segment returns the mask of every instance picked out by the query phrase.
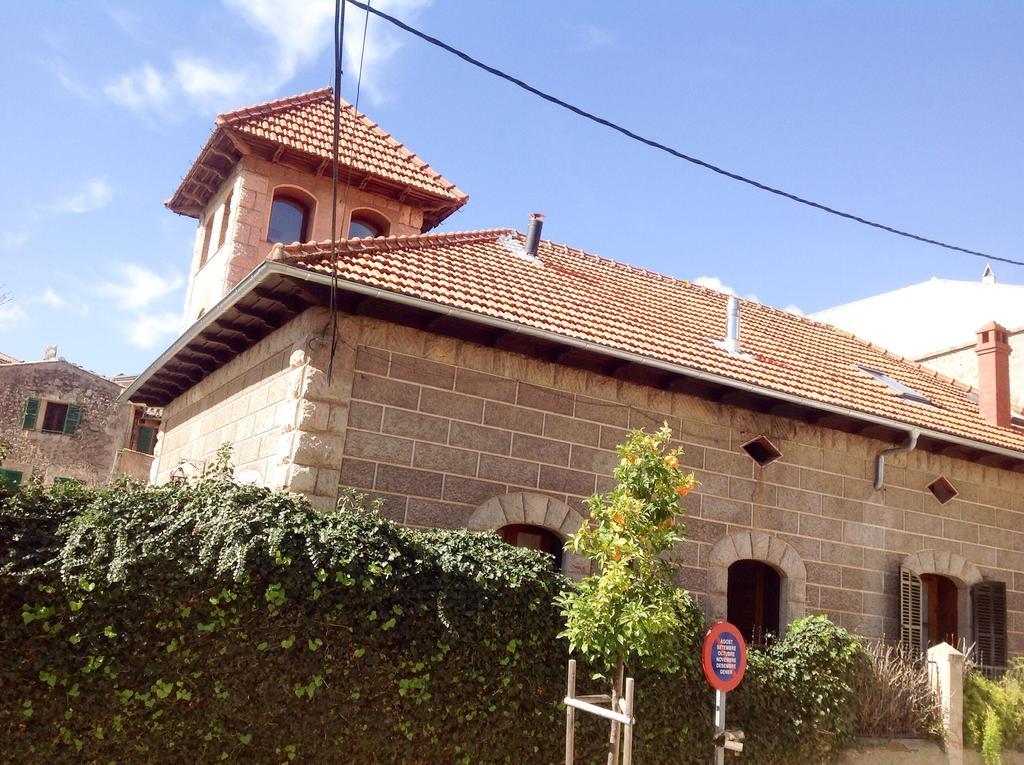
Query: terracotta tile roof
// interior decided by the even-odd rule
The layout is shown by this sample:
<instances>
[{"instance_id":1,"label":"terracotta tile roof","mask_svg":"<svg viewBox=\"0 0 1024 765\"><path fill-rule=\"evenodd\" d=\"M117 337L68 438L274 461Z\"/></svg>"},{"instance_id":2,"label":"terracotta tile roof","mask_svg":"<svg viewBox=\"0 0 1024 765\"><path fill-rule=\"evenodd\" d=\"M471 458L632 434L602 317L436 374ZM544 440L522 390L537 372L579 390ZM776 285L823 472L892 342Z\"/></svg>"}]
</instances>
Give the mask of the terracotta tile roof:
<instances>
[{"instance_id":1,"label":"terracotta tile roof","mask_svg":"<svg viewBox=\"0 0 1024 765\"><path fill-rule=\"evenodd\" d=\"M838 328L754 302L741 300L741 345L748 357L731 355L715 343L724 335L727 295L694 284L545 241L539 246L539 264L523 258L523 236L511 229L339 241L339 275L342 280L377 287L663 361L810 400L1009 449L1024 451L1024 430L995 427L981 418L977 404L968 397L969 387L858 338ZM276 247L270 258L309 270L329 274L329 242ZM910 401L854 365L874 369L926 396L935 407Z\"/></svg>"},{"instance_id":2,"label":"terracotta tile roof","mask_svg":"<svg viewBox=\"0 0 1024 765\"><path fill-rule=\"evenodd\" d=\"M222 114L217 117L215 130L167 205L180 214L197 216L212 193L210 188L224 173L223 158L240 156L238 142L259 147L268 159L279 150L301 157L311 172L331 173L334 137L334 90L323 88ZM417 199L429 209L428 225L435 225L470 200L462 190L431 167L374 122L342 99L339 150L342 182L350 170L354 184L368 176L385 186L404 199Z\"/></svg>"},{"instance_id":3,"label":"terracotta tile roof","mask_svg":"<svg viewBox=\"0 0 1024 765\"><path fill-rule=\"evenodd\" d=\"M347 102L341 101L339 158L341 165L365 172L449 200L464 202L468 197L412 152ZM232 129L242 134L266 140L326 160L333 159L333 89L324 89L223 114L215 120L218 126Z\"/></svg>"}]
</instances>

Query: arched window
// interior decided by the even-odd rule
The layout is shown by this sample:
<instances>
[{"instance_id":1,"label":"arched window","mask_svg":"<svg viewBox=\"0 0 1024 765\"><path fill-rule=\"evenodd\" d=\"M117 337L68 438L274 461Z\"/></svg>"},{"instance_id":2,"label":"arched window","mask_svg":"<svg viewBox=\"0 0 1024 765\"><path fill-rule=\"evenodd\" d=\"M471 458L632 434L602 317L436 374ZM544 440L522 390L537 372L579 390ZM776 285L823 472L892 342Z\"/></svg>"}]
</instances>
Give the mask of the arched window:
<instances>
[{"instance_id":1,"label":"arched window","mask_svg":"<svg viewBox=\"0 0 1024 765\"><path fill-rule=\"evenodd\" d=\"M562 564L563 543L559 537L547 529L538 526L523 524L513 524L502 527L498 532L506 542L515 546L538 550L554 556L553 567L557 570L561 570Z\"/></svg>"},{"instance_id":2,"label":"arched window","mask_svg":"<svg viewBox=\"0 0 1024 765\"><path fill-rule=\"evenodd\" d=\"M311 218L311 204L295 193L284 190L280 190L274 193L267 237L268 242L289 244L295 242L303 242L308 240Z\"/></svg>"},{"instance_id":3,"label":"arched window","mask_svg":"<svg viewBox=\"0 0 1024 765\"><path fill-rule=\"evenodd\" d=\"M356 210L352 215L349 226L348 238L380 237L388 235L390 223L382 216L366 210Z\"/></svg>"},{"instance_id":4,"label":"arched window","mask_svg":"<svg viewBox=\"0 0 1024 765\"><path fill-rule=\"evenodd\" d=\"M747 642L756 645L763 643L767 635L778 635L780 631L780 608L781 576L773 567L761 561L744 559L732 563L728 569L727 605L728 621L739 629Z\"/></svg>"}]
</instances>

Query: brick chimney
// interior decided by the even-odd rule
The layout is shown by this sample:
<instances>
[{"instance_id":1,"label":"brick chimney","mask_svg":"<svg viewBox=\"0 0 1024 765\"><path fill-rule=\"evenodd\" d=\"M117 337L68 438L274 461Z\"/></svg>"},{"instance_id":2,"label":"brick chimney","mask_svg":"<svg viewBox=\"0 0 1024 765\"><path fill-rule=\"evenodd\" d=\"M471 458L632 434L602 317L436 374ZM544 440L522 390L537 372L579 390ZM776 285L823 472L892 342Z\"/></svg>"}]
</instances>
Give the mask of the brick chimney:
<instances>
[{"instance_id":1,"label":"brick chimney","mask_svg":"<svg viewBox=\"0 0 1024 765\"><path fill-rule=\"evenodd\" d=\"M979 407L982 415L987 421L1001 427L1009 427L1011 423L1011 410L1009 364L1010 347L1006 328L995 322L991 322L977 331L976 352L978 359L979 378L978 389Z\"/></svg>"}]
</instances>

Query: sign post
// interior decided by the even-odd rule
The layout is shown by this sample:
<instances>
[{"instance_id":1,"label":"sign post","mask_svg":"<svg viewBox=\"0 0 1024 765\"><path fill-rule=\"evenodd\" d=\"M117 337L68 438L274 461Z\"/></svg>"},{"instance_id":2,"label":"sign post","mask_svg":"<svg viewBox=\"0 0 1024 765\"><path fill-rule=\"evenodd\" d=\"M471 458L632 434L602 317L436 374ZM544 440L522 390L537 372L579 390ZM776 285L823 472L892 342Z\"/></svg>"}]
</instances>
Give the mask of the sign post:
<instances>
[{"instance_id":1,"label":"sign post","mask_svg":"<svg viewBox=\"0 0 1024 765\"><path fill-rule=\"evenodd\" d=\"M727 622L718 622L708 630L704 643L702 655L702 664L705 676L715 692L715 765L723 765L725 750L742 751L742 734L737 735L727 732L725 727L726 699L727 693L737 687L744 676L746 665L746 645L741 633L735 626Z\"/></svg>"}]
</instances>

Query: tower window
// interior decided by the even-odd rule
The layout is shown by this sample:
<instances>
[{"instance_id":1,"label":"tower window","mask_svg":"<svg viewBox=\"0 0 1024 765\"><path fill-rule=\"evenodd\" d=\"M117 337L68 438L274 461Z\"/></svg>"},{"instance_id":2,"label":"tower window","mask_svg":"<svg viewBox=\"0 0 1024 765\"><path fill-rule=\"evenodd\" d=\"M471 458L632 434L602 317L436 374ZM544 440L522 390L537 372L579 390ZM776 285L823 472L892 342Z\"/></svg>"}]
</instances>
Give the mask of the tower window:
<instances>
[{"instance_id":1,"label":"tower window","mask_svg":"<svg viewBox=\"0 0 1024 765\"><path fill-rule=\"evenodd\" d=\"M279 192L274 195L267 238L268 242L288 244L307 241L310 226L311 206L296 196L285 192Z\"/></svg>"},{"instance_id":2,"label":"tower window","mask_svg":"<svg viewBox=\"0 0 1024 765\"><path fill-rule=\"evenodd\" d=\"M547 529L537 526L521 524L512 524L501 528L498 532L505 541L514 546L538 550L553 556L553 567L557 570L561 570L562 562L563 544L559 537Z\"/></svg>"},{"instance_id":3,"label":"tower window","mask_svg":"<svg viewBox=\"0 0 1024 765\"><path fill-rule=\"evenodd\" d=\"M229 192L223 204L217 248L219 249L225 243L227 236L229 224L232 199L233 194Z\"/></svg>"},{"instance_id":4,"label":"tower window","mask_svg":"<svg viewBox=\"0 0 1024 765\"><path fill-rule=\"evenodd\" d=\"M767 635L778 635L780 628L780 604L781 578L779 573L768 564L754 560L739 560L729 566L728 577L727 604L728 620L738 628L747 642L756 645L763 644Z\"/></svg>"},{"instance_id":5,"label":"tower window","mask_svg":"<svg viewBox=\"0 0 1024 765\"><path fill-rule=\"evenodd\" d=\"M355 211L352 216L349 227L348 238L358 238L387 236L389 232L389 222L381 216L365 211Z\"/></svg>"},{"instance_id":6,"label":"tower window","mask_svg":"<svg viewBox=\"0 0 1024 765\"><path fill-rule=\"evenodd\" d=\"M207 218L204 227L202 251L199 264L199 269L204 266L213 250L213 229L214 215L211 213Z\"/></svg>"}]
</instances>

